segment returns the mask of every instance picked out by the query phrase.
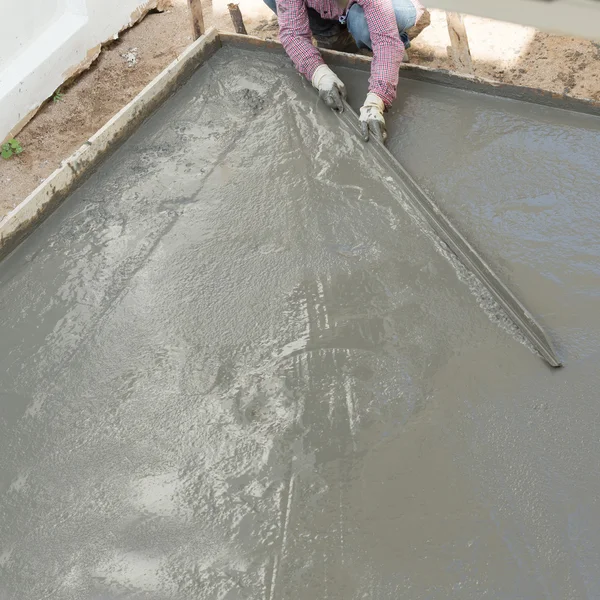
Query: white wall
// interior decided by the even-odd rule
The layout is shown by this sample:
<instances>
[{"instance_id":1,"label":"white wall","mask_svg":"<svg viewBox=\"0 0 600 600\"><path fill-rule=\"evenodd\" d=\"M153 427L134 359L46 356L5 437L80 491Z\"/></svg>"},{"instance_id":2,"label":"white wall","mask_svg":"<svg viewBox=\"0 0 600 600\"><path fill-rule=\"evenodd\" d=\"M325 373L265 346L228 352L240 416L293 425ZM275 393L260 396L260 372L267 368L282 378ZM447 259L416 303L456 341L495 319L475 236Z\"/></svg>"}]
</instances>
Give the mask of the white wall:
<instances>
[{"instance_id":1,"label":"white wall","mask_svg":"<svg viewBox=\"0 0 600 600\"><path fill-rule=\"evenodd\" d=\"M112 38L121 30L136 20L144 9L156 6L156 0L0 0L0 38L2 45L0 56L0 142L61 85L70 74L96 52L98 45Z\"/></svg>"}]
</instances>

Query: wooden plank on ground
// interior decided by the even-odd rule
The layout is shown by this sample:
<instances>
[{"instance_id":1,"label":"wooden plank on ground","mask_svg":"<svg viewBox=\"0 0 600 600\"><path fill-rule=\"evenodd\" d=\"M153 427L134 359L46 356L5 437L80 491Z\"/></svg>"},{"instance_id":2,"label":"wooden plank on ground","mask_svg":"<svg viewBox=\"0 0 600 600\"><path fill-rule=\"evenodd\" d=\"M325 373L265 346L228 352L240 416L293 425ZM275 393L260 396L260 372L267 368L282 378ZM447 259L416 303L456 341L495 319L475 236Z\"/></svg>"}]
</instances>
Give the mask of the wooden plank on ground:
<instances>
[{"instance_id":1,"label":"wooden plank on ground","mask_svg":"<svg viewBox=\"0 0 600 600\"><path fill-rule=\"evenodd\" d=\"M451 42L451 46L447 47L448 56L453 63L456 70L469 75L473 75L473 70L472 61L466 29L462 15L455 12L447 12L447 24Z\"/></svg>"},{"instance_id":2,"label":"wooden plank on ground","mask_svg":"<svg viewBox=\"0 0 600 600\"><path fill-rule=\"evenodd\" d=\"M202 36L205 30L203 15L202 10L202 5L201 0L188 0L188 5L190 9L194 40L195 40Z\"/></svg>"},{"instance_id":3,"label":"wooden plank on ground","mask_svg":"<svg viewBox=\"0 0 600 600\"><path fill-rule=\"evenodd\" d=\"M237 3L228 3L228 8L236 33L240 34L247 35L247 33L241 12Z\"/></svg>"}]
</instances>

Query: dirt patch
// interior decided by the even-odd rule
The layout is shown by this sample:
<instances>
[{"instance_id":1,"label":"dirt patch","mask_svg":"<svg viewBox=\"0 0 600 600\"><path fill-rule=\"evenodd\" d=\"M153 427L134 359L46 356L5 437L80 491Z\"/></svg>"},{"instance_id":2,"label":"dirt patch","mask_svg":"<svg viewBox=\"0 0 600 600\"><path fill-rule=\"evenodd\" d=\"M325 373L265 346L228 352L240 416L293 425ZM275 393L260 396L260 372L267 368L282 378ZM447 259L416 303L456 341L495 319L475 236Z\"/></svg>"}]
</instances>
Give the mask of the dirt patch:
<instances>
[{"instance_id":1,"label":"dirt patch","mask_svg":"<svg viewBox=\"0 0 600 600\"><path fill-rule=\"evenodd\" d=\"M0 201L0 219L28 195L70 155L126 104L174 59L192 40L186 0L173 0L173 6L164 13L151 13L135 27L121 34L119 39L104 49L92 67L68 87L63 88L64 95L61 101L47 103L18 136L25 151L17 158L0 162L0 181L3 191ZM469 16L465 18L476 75L503 82L536 87L576 97L600 100L600 44L584 40L541 33L535 29ZM432 10L432 24L414 42L409 54L411 62L436 68L453 69L445 51L449 41L444 11ZM262 0L240 0L240 7L249 33L267 39L278 39L277 21ZM226 0L204 3L206 27L213 25L224 30L232 30Z\"/></svg>"},{"instance_id":2,"label":"dirt patch","mask_svg":"<svg viewBox=\"0 0 600 600\"><path fill-rule=\"evenodd\" d=\"M579 98L600 99L600 44L581 39L544 33L531 28L467 15L465 21L476 75L501 82L539 88ZM411 62L437 68L452 69L453 65L447 57L446 48L449 44L444 11L433 9L432 14L432 23L414 43L409 53Z\"/></svg>"}]
</instances>

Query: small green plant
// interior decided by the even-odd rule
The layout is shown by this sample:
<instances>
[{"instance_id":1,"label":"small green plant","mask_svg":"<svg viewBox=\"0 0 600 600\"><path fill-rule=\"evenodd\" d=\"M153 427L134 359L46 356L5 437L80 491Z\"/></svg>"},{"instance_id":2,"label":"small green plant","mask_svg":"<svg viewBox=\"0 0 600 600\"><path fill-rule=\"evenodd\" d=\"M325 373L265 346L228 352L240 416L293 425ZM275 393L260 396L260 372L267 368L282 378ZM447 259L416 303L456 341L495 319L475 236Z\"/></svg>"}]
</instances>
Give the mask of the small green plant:
<instances>
[{"instance_id":1,"label":"small green plant","mask_svg":"<svg viewBox=\"0 0 600 600\"><path fill-rule=\"evenodd\" d=\"M10 159L13 155L17 155L23 152L23 149L19 141L13 138L9 140L1 146L1 154L2 158L6 160Z\"/></svg>"},{"instance_id":2,"label":"small green plant","mask_svg":"<svg viewBox=\"0 0 600 600\"><path fill-rule=\"evenodd\" d=\"M63 101L64 97L64 93L62 92L60 88L54 93L53 98L53 102L56 103Z\"/></svg>"}]
</instances>

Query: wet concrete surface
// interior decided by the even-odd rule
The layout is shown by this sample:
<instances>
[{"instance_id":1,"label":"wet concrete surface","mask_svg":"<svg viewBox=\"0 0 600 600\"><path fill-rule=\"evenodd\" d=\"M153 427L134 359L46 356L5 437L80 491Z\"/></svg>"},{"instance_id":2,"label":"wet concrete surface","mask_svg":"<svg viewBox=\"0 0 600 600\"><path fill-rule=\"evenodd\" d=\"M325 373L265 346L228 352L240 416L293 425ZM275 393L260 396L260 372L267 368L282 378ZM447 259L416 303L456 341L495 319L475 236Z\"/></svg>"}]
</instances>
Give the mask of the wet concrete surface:
<instances>
[{"instance_id":1,"label":"wet concrete surface","mask_svg":"<svg viewBox=\"0 0 600 600\"><path fill-rule=\"evenodd\" d=\"M600 291L600 117L446 88L438 85L404 79L399 87L398 99L386 118L390 133L389 150L486 257L505 282L520 296L552 333L566 362L596 354L600 349L600 320L596 319ZM367 86L367 75L356 70L340 69L341 74L348 86L353 106L359 107Z\"/></svg>"},{"instance_id":2,"label":"wet concrete surface","mask_svg":"<svg viewBox=\"0 0 600 600\"><path fill-rule=\"evenodd\" d=\"M291 599L407 598L594 598L600 596L599 408L596 339L599 315L551 316L571 359L566 368L554 372L481 309L480 302L420 223L403 209L401 196L360 141L353 137L282 57L224 49L132 136L77 192L0 266L0 598ZM557 301L592 307L599 280L575 260ZM516 281L511 264L516 247L502 264ZM585 332L578 332L574 319L586 322ZM499 241L486 234L487 249ZM525 278L519 282L529 304Z\"/></svg>"}]
</instances>

